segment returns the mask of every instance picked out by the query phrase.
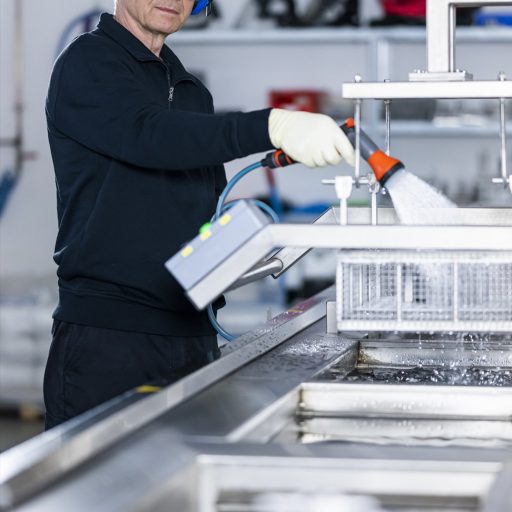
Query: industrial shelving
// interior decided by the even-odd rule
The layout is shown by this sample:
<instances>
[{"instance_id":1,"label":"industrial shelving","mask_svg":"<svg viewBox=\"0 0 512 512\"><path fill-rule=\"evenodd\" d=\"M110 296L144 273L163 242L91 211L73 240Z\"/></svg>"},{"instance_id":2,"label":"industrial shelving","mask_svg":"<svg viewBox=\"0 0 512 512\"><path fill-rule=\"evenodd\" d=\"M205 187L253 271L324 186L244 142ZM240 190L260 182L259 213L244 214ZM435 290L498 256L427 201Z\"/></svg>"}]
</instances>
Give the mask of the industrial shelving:
<instances>
[{"instance_id":1,"label":"industrial shelving","mask_svg":"<svg viewBox=\"0 0 512 512\"><path fill-rule=\"evenodd\" d=\"M270 45L334 45L342 47L353 45L361 45L365 47L366 61L364 65L368 71L363 78L369 81L382 81L386 79L399 80L407 79L405 74L413 69L395 70L394 54L401 50L413 55L413 60L417 67L421 68L426 56L425 44L426 30L421 27L365 28L350 28L300 29L246 29L216 30L212 28L202 30L186 31L173 35L169 42L173 46L182 47L206 46L220 46L239 47L242 52L247 45L266 47ZM498 126L492 123L458 124L414 120L408 121L398 120L393 123L393 135L401 137L427 136L454 137L491 137L498 134ZM470 44L485 45L493 55L492 45L512 45L512 30L500 27L462 27L457 29L456 40L460 48ZM382 127L377 106L368 106L365 113L366 120L374 126ZM498 61L493 64L507 66L508 62ZM265 80L271 87L272 75ZM484 78L492 79L496 76L488 76ZM404 45L410 45L404 50ZM200 53L197 58L201 61ZM209 64L204 62L205 68ZM496 73L502 69L496 69Z\"/></svg>"},{"instance_id":2,"label":"industrial shelving","mask_svg":"<svg viewBox=\"0 0 512 512\"><path fill-rule=\"evenodd\" d=\"M352 100L342 100L341 84L353 81L356 74L361 74L363 81L407 80L410 72L417 68L426 68L426 31L423 27L288 29L253 28L217 30L213 26L203 30L183 31L170 37L168 42L189 69L202 75L213 94L218 111L250 110L267 106L269 90L301 89L324 90L336 104L333 111L327 111L336 119L341 120L354 113ZM499 141L499 105L493 106L493 100L472 100L470 114L483 114L472 117L455 117L465 111L466 104L459 107L441 100L439 113L436 107L433 119L404 119L399 116L397 103L391 103L391 143L393 150L421 176L451 190L457 190L462 176L482 176L482 165L486 170L484 187L496 172ZM459 27L456 34L457 65L473 73L476 79L495 79L501 70L512 79L512 62L509 57L512 46L512 30L501 27ZM282 170L277 178L284 198L300 204L332 200L333 191L321 185L317 172L302 168L299 181L295 169ZM385 126L382 117L382 101L364 100L362 122L365 129L379 144L384 143ZM266 193L266 183L257 173L239 186L238 192L241 196ZM229 176L253 160L249 158L226 165ZM331 177L337 172L334 167L320 171L322 179ZM491 185L493 196L501 195L502 191ZM491 110L478 101L491 101ZM512 122L508 128L512 134Z\"/></svg>"}]
</instances>

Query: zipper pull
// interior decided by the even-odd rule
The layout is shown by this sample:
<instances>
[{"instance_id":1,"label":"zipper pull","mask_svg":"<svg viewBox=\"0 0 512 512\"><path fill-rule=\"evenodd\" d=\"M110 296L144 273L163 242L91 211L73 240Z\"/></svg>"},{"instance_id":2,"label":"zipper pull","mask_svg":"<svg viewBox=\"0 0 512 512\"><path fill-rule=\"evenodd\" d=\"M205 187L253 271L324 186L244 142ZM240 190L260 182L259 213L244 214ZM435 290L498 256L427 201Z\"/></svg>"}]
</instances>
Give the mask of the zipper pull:
<instances>
[{"instance_id":1,"label":"zipper pull","mask_svg":"<svg viewBox=\"0 0 512 512\"><path fill-rule=\"evenodd\" d=\"M170 104L173 100L174 94L174 86L171 86L169 89L169 93L168 100Z\"/></svg>"}]
</instances>

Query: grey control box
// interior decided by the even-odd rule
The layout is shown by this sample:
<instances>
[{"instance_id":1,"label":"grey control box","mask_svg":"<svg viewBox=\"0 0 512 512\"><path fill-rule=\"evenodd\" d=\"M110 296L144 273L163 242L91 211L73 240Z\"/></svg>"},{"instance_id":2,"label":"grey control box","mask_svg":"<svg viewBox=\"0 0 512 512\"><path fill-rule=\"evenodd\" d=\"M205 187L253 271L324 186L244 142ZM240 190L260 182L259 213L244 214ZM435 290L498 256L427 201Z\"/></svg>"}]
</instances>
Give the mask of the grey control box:
<instances>
[{"instance_id":1,"label":"grey control box","mask_svg":"<svg viewBox=\"0 0 512 512\"><path fill-rule=\"evenodd\" d=\"M187 244L165 263L166 268L186 291L192 288L225 260L271 222L260 209L246 201L241 200L223 214L214 222L210 225L203 226L200 234Z\"/></svg>"}]
</instances>

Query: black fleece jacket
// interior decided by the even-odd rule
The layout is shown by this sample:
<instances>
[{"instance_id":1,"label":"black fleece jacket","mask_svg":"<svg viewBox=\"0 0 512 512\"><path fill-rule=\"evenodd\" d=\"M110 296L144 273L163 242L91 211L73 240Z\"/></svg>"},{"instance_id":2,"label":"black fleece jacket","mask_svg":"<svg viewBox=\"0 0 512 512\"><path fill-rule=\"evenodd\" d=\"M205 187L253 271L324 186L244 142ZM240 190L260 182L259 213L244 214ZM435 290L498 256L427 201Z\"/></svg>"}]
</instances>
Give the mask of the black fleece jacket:
<instances>
[{"instance_id":1,"label":"black fleece jacket","mask_svg":"<svg viewBox=\"0 0 512 512\"><path fill-rule=\"evenodd\" d=\"M227 182L222 163L272 148L267 129L269 110L221 115L214 114L211 95L202 83L187 71L172 51L165 45L158 58L109 14L103 14L96 30L77 38L58 58L51 77L46 107L49 138L56 178L59 229L54 257L58 267L60 299L53 318L75 323L113 329L182 336L199 336L213 333L205 312L197 312L164 266L164 262L197 233L200 226L212 217L218 196Z\"/></svg>"}]
</instances>

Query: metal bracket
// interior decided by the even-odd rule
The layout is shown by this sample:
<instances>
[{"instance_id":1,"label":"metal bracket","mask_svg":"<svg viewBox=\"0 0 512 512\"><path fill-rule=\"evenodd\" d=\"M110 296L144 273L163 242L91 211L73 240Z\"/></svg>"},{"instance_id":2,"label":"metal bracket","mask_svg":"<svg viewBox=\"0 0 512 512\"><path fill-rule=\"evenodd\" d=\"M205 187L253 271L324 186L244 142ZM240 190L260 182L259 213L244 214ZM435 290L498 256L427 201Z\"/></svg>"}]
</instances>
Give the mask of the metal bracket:
<instances>
[{"instance_id":1,"label":"metal bracket","mask_svg":"<svg viewBox=\"0 0 512 512\"><path fill-rule=\"evenodd\" d=\"M472 76L464 71L457 70L455 62L456 7L476 7L490 5L512 5L512 0L427 0L427 73L416 75L414 79L418 80L471 80ZM438 74L438 78L433 77Z\"/></svg>"}]
</instances>

